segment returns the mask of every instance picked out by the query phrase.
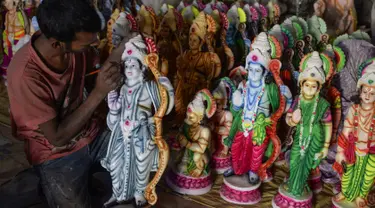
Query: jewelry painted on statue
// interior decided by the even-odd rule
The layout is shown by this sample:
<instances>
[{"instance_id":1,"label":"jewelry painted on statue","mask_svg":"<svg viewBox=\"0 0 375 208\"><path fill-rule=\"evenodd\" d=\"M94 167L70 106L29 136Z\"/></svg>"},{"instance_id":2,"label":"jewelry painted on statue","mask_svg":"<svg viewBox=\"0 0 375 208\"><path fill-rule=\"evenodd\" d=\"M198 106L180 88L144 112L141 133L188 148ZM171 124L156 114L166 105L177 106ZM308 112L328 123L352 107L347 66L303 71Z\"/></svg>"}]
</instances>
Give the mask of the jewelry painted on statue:
<instances>
[{"instance_id":1,"label":"jewelry painted on statue","mask_svg":"<svg viewBox=\"0 0 375 208\"><path fill-rule=\"evenodd\" d=\"M303 121L303 117L301 114L301 118L300 125L301 123L299 138L299 145L301 149L300 152L301 156L301 160L304 157L307 150L311 142L311 139L313 128L314 123L316 115L317 106L319 101L319 95L316 95L315 100L312 116L309 126L309 134L307 138L303 138L304 126ZM296 109L301 109L301 106L302 92L298 99L298 108Z\"/></svg>"}]
</instances>

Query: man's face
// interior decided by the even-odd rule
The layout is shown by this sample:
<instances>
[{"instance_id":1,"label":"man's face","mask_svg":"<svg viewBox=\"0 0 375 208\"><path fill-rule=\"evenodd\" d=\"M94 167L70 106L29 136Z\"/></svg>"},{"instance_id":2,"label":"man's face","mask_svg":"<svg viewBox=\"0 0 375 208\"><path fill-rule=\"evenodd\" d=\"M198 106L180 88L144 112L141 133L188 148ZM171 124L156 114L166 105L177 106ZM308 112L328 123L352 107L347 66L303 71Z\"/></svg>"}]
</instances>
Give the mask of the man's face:
<instances>
[{"instance_id":1,"label":"man's face","mask_svg":"<svg viewBox=\"0 0 375 208\"><path fill-rule=\"evenodd\" d=\"M129 58L125 60L125 75L127 79L132 80L137 79L141 77L142 77L142 70L139 61L133 58Z\"/></svg>"},{"instance_id":2,"label":"man's face","mask_svg":"<svg viewBox=\"0 0 375 208\"><path fill-rule=\"evenodd\" d=\"M79 53L84 51L88 49L92 46L95 46L99 44L100 43L97 33L79 32L80 33L76 33L76 39L73 41L69 43L65 43L64 53Z\"/></svg>"},{"instance_id":3,"label":"man's face","mask_svg":"<svg viewBox=\"0 0 375 208\"><path fill-rule=\"evenodd\" d=\"M263 77L263 70L261 66L262 65L250 63L248 67L248 79L249 79L253 82L259 82Z\"/></svg>"},{"instance_id":4,"label":"man's face","mask_svg":"<svg viewBox=\"0 0 375 208\"><path fill-rule=\"evenodd\" d=\"M373 87L363 86L361 92L360 97L363 103L366 104L370 104L375 102L375 88Z\"/></svg>"}]
</instances>

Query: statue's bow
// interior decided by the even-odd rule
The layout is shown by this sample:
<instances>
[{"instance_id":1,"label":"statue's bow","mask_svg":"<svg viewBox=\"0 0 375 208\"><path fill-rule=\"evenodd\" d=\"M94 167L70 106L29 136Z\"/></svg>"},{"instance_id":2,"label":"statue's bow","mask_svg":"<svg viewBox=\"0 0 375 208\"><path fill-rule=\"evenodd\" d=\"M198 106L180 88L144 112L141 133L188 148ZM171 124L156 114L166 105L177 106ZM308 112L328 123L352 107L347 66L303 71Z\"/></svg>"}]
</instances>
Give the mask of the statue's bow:
<instances>
[{"instance_id":1,"label":"statue's bow","mask_svg":"<svg viewBox=\"0 0 375 208\"><path fill-rule=\"evenodd\" d=\"M145 193L145 197L150 205L155 205L157 200L157 196L155 190L155 188L167 166L169 158L169 149L167 144L162 136L163 132L162 131L162 119L167 111L168 103L168 93L166 89L160 84L159 79L161 75L158 69L158 64L159 58L157 53L156 46L152 39L148 38L145 38L146 43L148 48L148 54L145 61L149 68L152 72L158 85L161 101L160 106L154 116L155 125L156 127L155 138L155 142L159 150L159 162L157 171L155 175L151 181L146 188Z\"/></svg>"}]
</instances>

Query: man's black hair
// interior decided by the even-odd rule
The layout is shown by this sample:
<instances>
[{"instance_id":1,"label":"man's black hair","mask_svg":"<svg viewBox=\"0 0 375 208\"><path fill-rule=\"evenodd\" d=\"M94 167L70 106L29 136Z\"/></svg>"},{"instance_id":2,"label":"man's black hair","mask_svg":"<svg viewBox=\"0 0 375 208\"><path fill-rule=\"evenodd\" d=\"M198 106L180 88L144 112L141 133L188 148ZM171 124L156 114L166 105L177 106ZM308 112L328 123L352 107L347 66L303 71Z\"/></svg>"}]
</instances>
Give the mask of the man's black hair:
<instances>
[{"instance_id":1,"label":"man's black hair","mask_svg":"<svg viewBox=\"0 0 375 208\"><path fill-rule=\"evenodd\" d=\"M44 0L39 6L37 10L37 19L41 32L48 38L54 38L59 41L64 42L70 42L76 39L76 33L81 32L85 32L96 33L101 31L101 20L98 14L92 4L89 0Z\"/></svg>"}]
</instances>

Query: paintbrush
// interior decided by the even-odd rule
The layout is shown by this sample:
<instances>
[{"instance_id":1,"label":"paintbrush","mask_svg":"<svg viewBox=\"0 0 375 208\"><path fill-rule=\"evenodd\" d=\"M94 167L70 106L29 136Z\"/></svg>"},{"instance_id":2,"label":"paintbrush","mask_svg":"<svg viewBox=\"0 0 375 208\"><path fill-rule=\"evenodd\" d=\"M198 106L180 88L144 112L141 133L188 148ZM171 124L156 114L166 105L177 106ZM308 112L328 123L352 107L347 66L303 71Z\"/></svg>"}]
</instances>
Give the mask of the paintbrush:
<instances>
[{"instance_id":1,"label":"paintbrush","mask_svg":"<svg viewBox=\"0 0 375 208\"><path fill-rule=\"evenodd\" d=\"M96 74L100 72L100 66L98 63L98 66L97 64L95 68L98 69L85 75L85 77ZM110 61L111 65L110 67L116 66L118 66L116 67L121 66L121 64L116 62L111 62Z\"/></svg>"}]
</instances>

